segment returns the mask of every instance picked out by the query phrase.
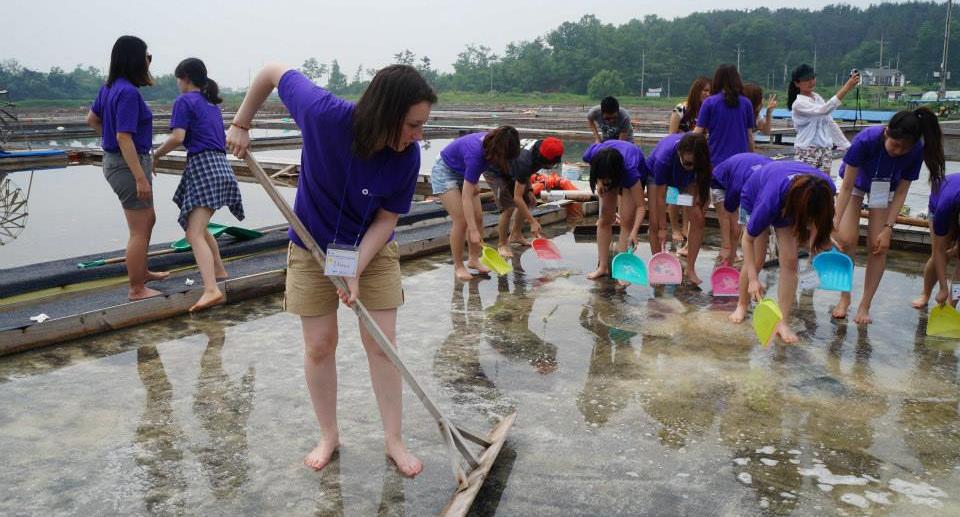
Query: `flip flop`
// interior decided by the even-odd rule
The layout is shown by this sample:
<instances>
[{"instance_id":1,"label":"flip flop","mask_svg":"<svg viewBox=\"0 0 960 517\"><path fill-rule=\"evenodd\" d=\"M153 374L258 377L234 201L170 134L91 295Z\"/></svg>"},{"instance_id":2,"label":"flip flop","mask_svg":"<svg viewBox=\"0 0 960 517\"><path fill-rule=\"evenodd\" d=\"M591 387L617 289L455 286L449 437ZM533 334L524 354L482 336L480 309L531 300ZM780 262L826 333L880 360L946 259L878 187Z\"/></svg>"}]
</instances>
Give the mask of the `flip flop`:
<instances>
[{"instance_id":1,"label":"flip flop","mask_svg":"<svg viewBox=\"0 0 960 517\"><path fill-rule=\"evenodd\" d=\"M852 284L854 265L850 257L842 253L838 252L836 248L833 248L829 251L818 254L814 257L812 263L813 267L817 272L820 282L820 288L826 290L848 292L852 290Z\"/></svg>"},{"instance_id":2,"label":"flip flop","mask_svg":"<svg viewBox=\"0 0 960 517\"><path fill-rule=\"evenodd\" d=\"M648 272L647 267L641 258L635 255L632 247L625 252L617 254L612 261L612 278L634 284L649 285Z\"/></svg>"},{"instance_id":3,"label":"flip flop","mask_svg":"<svg viewBox=\"0 0 960 517\"><path fill-rule=\"evenodd\" d=\"M960 338L960 312L949 304L941 306L937 305L932 308L928 319L926 331L927 336L956 338Z\"/></svg>"},{"instance_id":4,"label":"flip flop","mask_svg":"<svg viewBox=\"0 0 960 517\"><path fill-rule=\"evenodd\" d=\"M545 238L537 238L532 241L532 246L539 259L550 261L561 260L562 258L557 247L553 241Z\"/></svg>"},{"instance_id":5,"label":"flip flop","mask_svg":"<svg viewBox=\"0 0 960 517\"><path fill-rule=\"evenodd\" d=\"M752 324L758 339L764 347L768 347L770 343L777 325L783 318L782 312L777 304L774 300L767 298L758 304L753 312Z\"/></svg>"},{"instance_id":6,"label":"flip flop","mask_svg":"<svg viewBox=\"0 0 960 517\"><path fill-rule=\"evenodd\" d=\"M512 265L503 258L496 249L484 245L480 259L481 263L492 271L501 276L508 274L513 271Z\"/></svg>"},{"instance_id":7,"label":"flip flop","mask_svg":"<svg viewBox=\"0 0 960 517\"><path fill-rule=\"evenodd\" d=\"M650 259L649 270L649 281L651 285L678 285L682 283L682 268L681 264L677 258L668 252L661 252L656 254Z\"/></svg>"},{"instance_id":8,"label":"flip flop","mask_svg":"<svg viewBox=\"0 0 960 517\"><path fill-rule=\"evenodd\" d=\"M723 297L733 297L739 295L739 290L740 272L731 266L721 265L714 270L711 276L712 296Z\"/></svg>"}]
</instances>

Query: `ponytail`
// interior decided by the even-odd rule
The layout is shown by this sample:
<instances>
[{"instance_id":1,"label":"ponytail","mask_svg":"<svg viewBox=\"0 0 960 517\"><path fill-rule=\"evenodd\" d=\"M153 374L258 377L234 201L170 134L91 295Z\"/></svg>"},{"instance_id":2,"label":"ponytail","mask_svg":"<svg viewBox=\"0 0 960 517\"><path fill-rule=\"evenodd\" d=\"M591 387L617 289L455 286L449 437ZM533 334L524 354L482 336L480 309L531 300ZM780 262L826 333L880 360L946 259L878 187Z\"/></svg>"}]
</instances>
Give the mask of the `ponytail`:
<instances>
[{"instance_id":1,"label":"ponytail","mask_svg":"<svg viewBox=\"0 0 960 517\"><path fill-rule=\"evenodd\" d=\"M706 136L702 133L686 133L679 141L677 145L677 152L680 154L692 153L694 158L694 164L695 182L698 199L703 207L708 203L710 198L709 194L712 178L712 169L708 144Z\"/></svg>"},{"instance_id":2,"label":"ponytail","mask_svg":"<svg viewBox=\"0 0 960 517\"><path fill-rule=\"evenodd\" d=\"M792 106L796 99L799 94L799 89L796 85L794 81L791 81L788 86L788 95L787 106L788 110L792 110Z\"/></svg>"},{"instance_id":3,"label":"ponytail","mask_svg":"<svg viewBox=\"0 0 960 517\"><path fill-rule=\"evenodd\" d=\"M482 147L484 160L496 167L501 173L509 174L510 167L509 162L519 155L520 148L519 133L514 127L505 125L497 128L487 133L483 139Z\"/></svg>"},{"instance_id":4,"label":"ponytail","mask_svg":"<svg viewBox=\"0 0 960 517\"><path fill-rule=\"evenodd\" d=\"M923 160L929 171L930 181L933 192L937 191L945 173L945 160L942 133L937 117L929 108L920 107L912 111L906 110L896 113L891 119L887 128L887 133L889 137L897 140L906 139L914 143L923 140Z\"/></svg>"},{"instance_id":5,"label":"ponytail","mask_svg":"<svg viewBox=\"0 0 960 517\"><path fill-rule=\"evenodd\" d=\"M792 220L795 233L802 244L810 240L810 231L809 227L812 223L816 229L816 239L811 246L818 251L827 249L833 229L833 220L835 212L833 192L824 178L811 174L799 174L792 180L785 197L785 201L781 216Z\"/></svg>"},{"instance_id":6,"label":"ponytail","mask_svg":"<svg viewBox=\"0 0 960 517\"><path fill-rule=\"evenodd\" d=\"M186 80L195 86L200 89L201 94L212 104L218 104L222 102L222 98L219 97L219 89L217 83L207 76L207 70L203 62L197 58L188 58L181 61L177 66L174 73L176 78Z\"/></svg>"}]
</instances>

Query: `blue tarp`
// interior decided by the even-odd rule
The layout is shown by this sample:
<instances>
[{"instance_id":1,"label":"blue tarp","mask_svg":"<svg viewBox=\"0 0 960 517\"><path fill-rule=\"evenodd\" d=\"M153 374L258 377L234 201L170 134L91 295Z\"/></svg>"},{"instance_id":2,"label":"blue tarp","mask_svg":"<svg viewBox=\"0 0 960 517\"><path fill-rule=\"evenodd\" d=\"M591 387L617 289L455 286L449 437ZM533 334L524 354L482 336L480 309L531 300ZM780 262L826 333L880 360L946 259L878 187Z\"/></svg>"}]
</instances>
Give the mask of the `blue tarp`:
<instances>
[{"instance_id":1,"label":"blue tarp","mask_svg":"<svg viewBox=\"0 0 960 517\"><path fill-rule=\"evenodd\" d=\"M874 123L881 123L888 122L896 112L892 111L879 111L861 110L859 116L859 120ZM838 109L833 112L833 117L835 120L848 121L853 121L857 120L857 111L852 109ZM791 118L791 111L783 108L776 108L773 113L774 119L786 119ZM761 109L761 116L765 116L766 109Z\"/></svg>"},{"instance_id":2,"label":"blue tarp","mask_svg":"<svg viewBox=\"0 0 960 517\"><path fill-rule=\"evenodd\" d=\"M24 151L17 151L9 152L0 150L0 159L9 158L36 157L49 156L56 156L65 154L65 151L61 150L51 150Z\"/></svg>"}]
</instances>

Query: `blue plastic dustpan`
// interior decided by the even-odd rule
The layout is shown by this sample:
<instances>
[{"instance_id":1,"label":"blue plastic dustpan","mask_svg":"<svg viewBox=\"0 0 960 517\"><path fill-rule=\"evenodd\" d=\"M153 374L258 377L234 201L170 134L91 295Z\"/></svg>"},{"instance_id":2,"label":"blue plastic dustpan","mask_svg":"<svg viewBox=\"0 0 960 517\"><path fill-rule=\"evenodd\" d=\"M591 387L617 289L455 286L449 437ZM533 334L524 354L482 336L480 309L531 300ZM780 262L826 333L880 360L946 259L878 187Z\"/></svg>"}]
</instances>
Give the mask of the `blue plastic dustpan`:
<instances>
[{"instance_id":1,"label":"blue plastic dustpan","mask_svg":"<svg viewBox=\"0 0 960 517\"><path fill-rule=\"evenodd\" d=\"M646 265L641 258L635 255L632 248L625 252L617 254L612 261L612 277L617 280L625 281L634 284L649 285L647 269Z\"/></svg>"},{"instance_id":2,"label":"blue plastic dustpan","mask_svg":"<svg viewBox=\"0 0 960 517\"><path fill-rule=\"evenodd\" d=\"M812 264L818 275L820 282L820 288L826 290L849 292L852 288L854 264L849 256L839 252L834 248L829 251L818 254L813 260Z\"/></svg>"}]
</instances>

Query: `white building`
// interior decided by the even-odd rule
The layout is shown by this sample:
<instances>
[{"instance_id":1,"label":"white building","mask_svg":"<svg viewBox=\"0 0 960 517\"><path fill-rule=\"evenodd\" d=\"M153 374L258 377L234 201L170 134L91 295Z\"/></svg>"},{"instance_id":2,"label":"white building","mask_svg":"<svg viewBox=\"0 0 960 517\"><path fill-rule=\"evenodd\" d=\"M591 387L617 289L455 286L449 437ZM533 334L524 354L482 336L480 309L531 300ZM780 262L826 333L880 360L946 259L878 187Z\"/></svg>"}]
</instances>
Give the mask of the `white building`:
<instances>
[{"instance_id":1,"label":"white building","mask_svg":"<svg viewBox=\"0 0 960 517\"><path fill-rule=\"evenodd\" d=\"M897 69L885 68L868 68L861 71L862 79L862 84L868 86L882 86L901 87L905 86L906 82L904 74Z\"/></svg>"}]
</instances>

